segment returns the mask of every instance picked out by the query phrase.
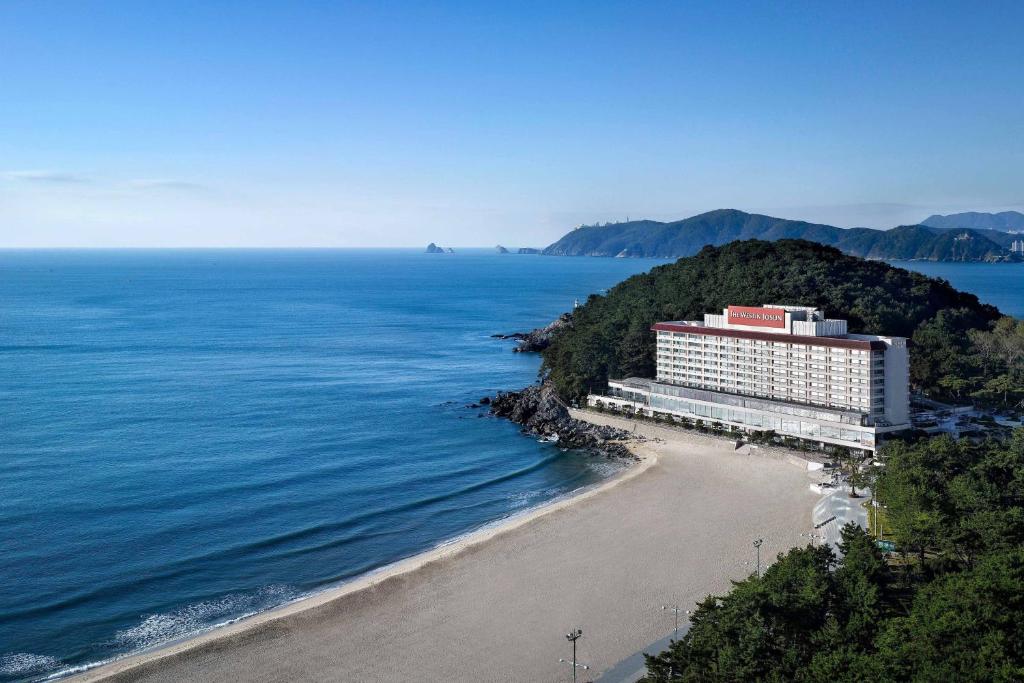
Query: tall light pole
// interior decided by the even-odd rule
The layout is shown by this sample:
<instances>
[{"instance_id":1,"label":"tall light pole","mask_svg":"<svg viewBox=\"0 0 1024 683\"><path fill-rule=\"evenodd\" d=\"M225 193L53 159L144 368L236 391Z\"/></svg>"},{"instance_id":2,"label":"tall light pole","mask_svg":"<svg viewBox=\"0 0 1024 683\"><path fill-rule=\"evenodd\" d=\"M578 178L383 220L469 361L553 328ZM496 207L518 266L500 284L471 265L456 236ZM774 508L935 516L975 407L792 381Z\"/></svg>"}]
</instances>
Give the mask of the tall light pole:
<instances>
[{"instance_id":1,"label":"tall light pole","mask_svg":"<svg viewBox=\"0 0 1024 683\"><path fill-rule=\"evenodd\" d=\"M760 578L760 548L764 540L760 538L752 542L754 547L755 546L757 559L756 572L757 577Z\"/></svg>"},{"instance_id":2,"label":"tall light pole","mask_svg":"<svg viewBox=\"0 0 1024 683\"><path fill-rule=\"evenodd\" d=\"M800 535L809 539L810 545L814 546L816 541L825 542L827 538L825 534L816 534L812 532L807 534L801 533Z\"/></svg>"},{"instance_id":3,"label":"tall light pole","mask_svg":"<svg viewBox=\"0 0 1024 683\"><path fill-rule=\"evenodd\" d=\"M589 666L577 663L577 652L576 641L583 636L582 630L578 628L570 631L565 637L572 643L573 652L572 661L573 683L576 683L577 679L577 668L581 668L585 670L589 669ZM569 663L564 659L558 660L563 663Z\"/></svg>"},{"instance_id":4,"label":"tall light pole","mask_svg":"<svg viewBox=\"0 0 1024 683\"><path fill-rule=\"evenodd\" d=\"M664 605L660 608L664 611L671 611L674 615L674 639L678 641L678 623L679 619L680 607L677 605L667 606L669 605Z\"/></svg>"}]
</instances>

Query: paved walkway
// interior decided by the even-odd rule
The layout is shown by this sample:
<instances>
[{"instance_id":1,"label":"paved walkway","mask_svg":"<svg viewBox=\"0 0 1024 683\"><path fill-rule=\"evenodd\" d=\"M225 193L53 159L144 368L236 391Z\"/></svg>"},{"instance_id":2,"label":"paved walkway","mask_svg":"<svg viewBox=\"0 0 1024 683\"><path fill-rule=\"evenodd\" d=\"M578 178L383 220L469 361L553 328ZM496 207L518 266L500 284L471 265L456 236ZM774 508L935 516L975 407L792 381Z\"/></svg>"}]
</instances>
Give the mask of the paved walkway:
<instances>
[{"instance_id":1,"label":"paved walkway","mask_svg":"<svg viewBox=\"0 0 1024 683\"><path fill-rule=\"evenodd\" d=\"M870 490L858 491L858 498L849 498L849 485L842 485L825 496L815 506L812 516L812 521L815 526L821 524L820 528L815 529L812 533L823 538L814 538L818 542L824 541L833 545L838 554L838 544L841 540L841 528L850 521L854 522L863 528L867 530L867 509L862 505L870 499Z\"/></svg>"},{"instance_id":2,"label":"paved walkway","mask_svg":"<svg viewBox=\"0 0 1024 683\"><path fill-rule=\"evenodd\" d=\"M657 654L667 650L676 635L672 634L651 644L642 650L621 661L608 670L597 679L599 683L634 683L644 676L646 672L644 653L651 654ZM680 626L678 638L682 638L689 630L689 622Z\"/></svg>"}]
</instances>

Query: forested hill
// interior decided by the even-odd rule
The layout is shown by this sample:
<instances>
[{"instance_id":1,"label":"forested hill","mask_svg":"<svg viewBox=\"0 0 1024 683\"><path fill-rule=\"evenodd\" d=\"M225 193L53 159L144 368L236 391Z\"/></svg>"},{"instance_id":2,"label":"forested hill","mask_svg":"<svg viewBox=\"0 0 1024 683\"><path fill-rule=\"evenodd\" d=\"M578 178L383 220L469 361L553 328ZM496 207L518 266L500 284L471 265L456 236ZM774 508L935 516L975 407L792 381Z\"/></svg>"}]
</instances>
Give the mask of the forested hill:
<instances>
[{"instance_id":1,"label":"forested hill","mask_svg":"<svg viewBox=\"0 0 1024 683\"><path fill-rule=\"evenodd\" d=\"M704 313L720 311L728 305L759 305L771 303L817 306L830 317L848 319L850 333L874 333L913 337L915 347L911 355L911 379L919 388L938 389L944 376L954 376L966 351L967 330L987 328L1000 315L994 307L981 304L976 296L953 289L947 282L883 263L845 255L834 248L802 240L759 241L751 240L702 249L698 254L629 278L614 287L604 296L595 295L572 313L572 324L559 330L544 353L543 368L564 398L574 398L605 389L608 377L655 376L655 340L649 326L660 320L701 319Z\"/></svg>"},{"instance_id":2,"label":"forested hill","mask_svg":"<svg viewBox=\"0 0 1024 683\"><path fill-rule=\"evenodd\" d=\"M579 227L543 250L546 255L674 258L693 255L706 245L718 246L736 240L757 239L771 241L782 239L804 239L835 247L848 254L874 259L954 261L992 261L1010 258L1009 246L1014 236L997 231L949 230L919 225L897 227L890 230L859 228L844 229L832 226L778 218L728 209L722 209L667 223L649 220Z\"/></svg>"}]
</instances>

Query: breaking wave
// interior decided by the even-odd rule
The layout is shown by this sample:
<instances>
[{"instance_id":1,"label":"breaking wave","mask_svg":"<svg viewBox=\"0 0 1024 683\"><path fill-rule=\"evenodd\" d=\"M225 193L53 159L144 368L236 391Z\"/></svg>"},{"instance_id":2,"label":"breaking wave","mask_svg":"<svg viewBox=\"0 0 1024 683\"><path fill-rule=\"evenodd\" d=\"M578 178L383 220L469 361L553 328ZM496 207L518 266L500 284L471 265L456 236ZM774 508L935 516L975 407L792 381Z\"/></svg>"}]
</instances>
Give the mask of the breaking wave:
<instances>
[{"instance_id":1,"label":"breaking wave","mask_svg":"<svg viewBox=\"0 0 1024 683\"><path fill-rule=\"evenodd\" d=\"M225 625L298 598L300 593L286 586L269 586L249 594L231 594L217 599L190 604L174 611L148 615L138 625L116 632L115 641L118 646L128 648L132 651L146 649L171 641L185 638L216 627Z\"/></svg>"},{"instance_id":2,"label":"breaking wave","mask_svg":"<svg viewBox=\"0 0 1024 683\"><path fill-rule=\"evenodd\" d=\"M9 676L24 676L43 673L55 669L60 666L60 661L54 657L50 656L27 653L10 653L0 657L0 675Z\"/></svg>"}]
</instances>

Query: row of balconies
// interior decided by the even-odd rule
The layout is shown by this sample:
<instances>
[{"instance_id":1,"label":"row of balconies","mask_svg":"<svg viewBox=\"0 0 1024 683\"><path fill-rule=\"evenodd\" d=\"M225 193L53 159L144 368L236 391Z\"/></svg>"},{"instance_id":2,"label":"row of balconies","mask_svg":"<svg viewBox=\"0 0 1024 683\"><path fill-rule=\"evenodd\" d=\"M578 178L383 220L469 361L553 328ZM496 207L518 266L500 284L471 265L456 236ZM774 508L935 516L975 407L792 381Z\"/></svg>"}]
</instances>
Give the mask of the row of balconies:
<instances>
[{"instance_id":1,"label":"row of balconies","mask_svg":"<svg viewBox=\"0 0 1024 683\"><path fill-rule=\"evenodd\" d=\"M662 373L662 376L684 377L690 380L711 386L749 386L762 388L766 391L775 391L783 388L788 392L798 392L805 393L819 391L835 394L841 394L859 398L860 397L882 395L882 392L877 390L869 392L858 387L839 386L824 384L761 382L729 377L713 377L692 373L673 372L675 373Z\"/></svg>"},{"instance_id":2,"label":"row of balconies","mask_svg":"<svg viewBox=\"0 0 1024 683\"><path fill-rule=\"evenodd\" d=\"M657 346L697 349L730 350L749 352L781 354L803 354L808 353L822 355L831 355L837 357L862 356L868 355L870 351L855 349L838 349L834 348L826 349L810 347L803 345L769 346L739 342L701 342L670 340L658 339Z\"/></svg>"},{"instance_id":3,"label":"row of balconies","mask_svg":"<svg viewBox=\"0 0 1024 683\"><path fill-rule=\"evenodd\" d=\"M824 353L860 355L868 354L869 350L840 348L809 344L786 342L770 342L759 340L749 340L730 337L719 337L700 335L692 335L686 338L672 337L660 333L656 340L658 344L669 344L682 346L705 347L712 347L723 346L731 348L752 348L760 350L785 351L806 349L813 352Z\"/></svg>"},{"instance_id":4,"label":"row of balconies","mask_svg":"<svg viewBox=\"0 0 1024 683\"><path fill-rule=\"evenodd\" d=\"M865 384L870 384L869 380L863 376L846 373L830 373L772 372L768 373L756 371L748 368L741 368L728 364L718 367L710 365L695 367L690 365L661 363L659 369L669 369L707 375L738 376L760 378L769 378L774 382L811 381L815 380L854 385Z\"/></svg>"},{"instance_id":5,"label":"row of balconies","mask_svg":"<svg viewBox=\"0 0 1024 683\"><path fill-rule=\"evenodd\" d=\"M712 382L693 377L688 378L676 376L669 380L677 382L682 381L686 384L710 390L715 390L789 399L811 397L824 397L828 396L835 402L849 406L859 406L869 405L873 402L878 403L882 401L882 397L875 395L869 396L862 394L845 394L829 389L820 391L804 388L781 387L739 382L730 383Z\"/></svg>"},{"instance_id":6,"label":"row of balconies","mask_svg":"<svg viewBox=\"0 0 1024 683\"><path fill-rule=\"evenodd\" d=\"M763 368L788 368L797 367L824 370L830 370L838 372L851 372L863 374L868 373L868 368L855 364L832 364L810 363L795 361L761 361L744 357L720 355L704 355L666 354L660 353L655 356L659 359L675 361L686 361L694 364L703 363L711 363L716 364L729 362Z\"/></svg>"},{"instance_id":7,"label":"row of balconies","mask_svg":"<svg viewBox=\"0 0 1024 683\"><path fill-rule=\"evenodd\" d=\"M869 389L883 390L885 385L879 384L870 384L863 380L837 382L837 378L799 378L773 377L769 378L755 373L739 373L724 371L720 372L714 371L698 372L681 368L662 368L659 372L666 372L684 374L690 377L705 377L709 379L757 381L770 385L799 386L831 386L842 387L860 392L865 392Z\"/></svg>"},{"instance_id":8,"label":"row of balconies","mask_svg":"<svg viewBox=\"0 0 1024 683\"><path fill-rule=\"evenodd\" d=\"M823 394L804 395L788 393L749 390L742 387L736 387L729 390L729 393L749 396L757 398L771 399L795 403L819 406L842 410L852 410L860 412L867 410L872 413L881 412L885 409L879 406L872 408L868 400L850 401L838 396L829 397ZM675 381L676 383L700 389L715 390L719 387L705 386L699 383L688 383Z\"/></svg>"},{"instance_id":9,"label":"row of balconies","mask_svg":"<svg viewBox=\"0 0 1024 683\"><path fill-rule=\"evenodd\" d=\"M776 366L790 367L796 365L824 368L828 367L840 369L849 369L866 371L868 364L864 362L832 360L809 358L790 358L785 360L772 358L761 358L751 354L721 354L673 353L668 350L659 350L656 357L684 359L695 361L706 361L710 359L719 361L728 360L751 363L756 363L761 366ZM871 367L884 368L884 363L876 363Z\"/></svg>"}]
</instances>

